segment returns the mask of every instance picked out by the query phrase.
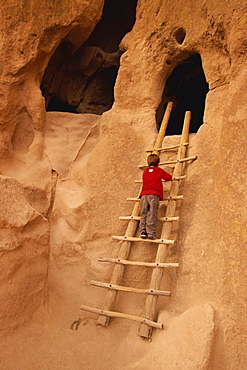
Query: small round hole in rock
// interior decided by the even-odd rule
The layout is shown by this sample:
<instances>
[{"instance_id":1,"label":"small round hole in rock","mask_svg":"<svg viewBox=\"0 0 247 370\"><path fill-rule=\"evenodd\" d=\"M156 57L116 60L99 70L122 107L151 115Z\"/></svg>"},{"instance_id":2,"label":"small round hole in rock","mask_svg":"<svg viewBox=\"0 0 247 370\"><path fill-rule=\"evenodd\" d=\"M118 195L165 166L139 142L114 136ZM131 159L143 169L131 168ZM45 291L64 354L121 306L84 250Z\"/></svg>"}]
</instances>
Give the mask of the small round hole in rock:
<instances>
[{"instance_id":1,"label":"small round hole in rock","mask_svg":"<svg viewBox=\"0 0 247 370\"><path fill-rule=\"evenodd\" d=\"M180 27L182 28L178 28L174 33L174 36L177 42L181 45L183 42L186 36L186 32L184 28Z\"/></svg>"}]
</instances>

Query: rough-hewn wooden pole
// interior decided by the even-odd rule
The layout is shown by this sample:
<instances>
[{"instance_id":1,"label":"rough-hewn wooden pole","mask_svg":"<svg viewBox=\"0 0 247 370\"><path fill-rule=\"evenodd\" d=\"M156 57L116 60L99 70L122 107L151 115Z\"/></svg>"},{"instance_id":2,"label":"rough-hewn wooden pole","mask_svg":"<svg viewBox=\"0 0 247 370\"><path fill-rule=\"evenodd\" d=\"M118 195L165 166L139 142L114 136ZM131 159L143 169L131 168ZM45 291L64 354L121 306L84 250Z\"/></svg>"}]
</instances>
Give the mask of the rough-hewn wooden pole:
<instances>
[{"instance_id":1,"label":"rough-hewn wooden pole","mask_svg":"<svg viewBox=\"0 0 247 370\"><path fill-rule=\"evenodd\" d=\"M168 102L164 116L160 127L159 132L157 136L154 148L152 152L154 154L159 154L159 152L157 149L161 147L164 139L165 134L168 124L169 120L173 105L173 102Z\"/></svg>"},{"instance_id":2,"label":"rough-hewn wooden pole","mask_svg":"<svg viewBox=\"0 0 247 370\"><path fill-rule=\"evenodd\" d=\"M159 132L156 140L155 145L153 153L159 153L155 149L160 147L163 141L166 130L168 124L173 103L169 102L166 109ZM113 284L119 284L121 283L125 267L124 265L117 264L114 268L110 283ZM116 299L117 291L109 290L105 298L103 306L104 310L110 310ZM134 219L129 221L126 231L125 236L129 237L130 236L135 236L139 221ZM127 259L129 255L131 244L131 242L126 242L124 241L121 246L118 256L118 258L123 259ZM98 321L101 325L106 326L110 323L110 317L105 316L100 314ZM133 209L131 216L136 217L139 215L139 202L136 202Z\"/></svg>"},{"instance_id":3,"label":"rough-hewn wooden pole","mask_svg":"<svg viewBox=\"0 0 247 370\"><path fill-rule=\"evenodd\" d=\"M110 283L113 284L119 284L121 283L125 267L124 265L117 264L114 268ZM117 291L109 290L105 298L103 306L104 310L111 310L112 306L115 301L117 295ZM129 255L131 244L131 242L123 242L121 246L118 254L118 258L123 259L127 259ZM138 225L138 221L134 220L130 220L127 227L126 231L125 236L134 236L136 232ZM105 316L100 314L98 321L101 325L106 326L110 323L110 317ZM139 203L135 203L132 213L132 216L138 216L139 212Z\"/></svg>"},{"instance_id":4,"label":"rough-hewn wooden pole","mask_svg":"<svg viewBox=\"0 0 247 370\"><path fill-rule=\"evenodd\" d=\"M191 115L191 112L186 112L184 122L180 143L181 144L178 151L177 158L178 160L184 158L186 151L186 146L182 144L187 142L189 137L189 131ZM157 296L148 295L146 301L145 309L143 317L144 317L150 320L154 320L156 315ZM156 267L158 268L154 268L151 279L150 289L155 289L159 291L163 275L163 268ZM163 244L159 244L158 248L155 262L160 263L164 262L167 255L167 245ZM168 203L166 211L166 217L172 217L175 215L176 205L176 200L168 200ZM146 338L150 338L152 334L152 328L147 325L142 323L139 331L139 335ZM171 233L172 227L172 222L165 222L162 229L161 238L168 239ZM172 182L170 190L170 196L177 196L179 189L179 181L176 180ZM177 177L181 176L184 164L182 162L178 162L175 166L173 173L173 177Z\"/></svg>"}]
</instances>

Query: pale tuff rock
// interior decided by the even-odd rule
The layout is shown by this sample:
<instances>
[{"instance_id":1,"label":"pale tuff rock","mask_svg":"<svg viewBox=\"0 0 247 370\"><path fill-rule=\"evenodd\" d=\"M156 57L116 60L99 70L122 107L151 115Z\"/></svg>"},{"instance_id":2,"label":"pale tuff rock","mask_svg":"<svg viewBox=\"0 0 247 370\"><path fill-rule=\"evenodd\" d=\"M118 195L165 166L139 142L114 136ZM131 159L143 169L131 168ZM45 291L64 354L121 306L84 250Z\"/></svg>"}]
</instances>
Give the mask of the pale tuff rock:
<instances>
[{"instance_id":1,"label":"pale tuff rock","mask_svg":"<svg viewBox=\"0 0 247 370\"><path fill-rule=\"evenodd\" d=\"M48 112L46 118L46 124L44 136L45 146L45 151L51 163L52 169L58 173L60 179L69 179L71 167L85 143L92 130L99 124L101 117L96 115L87 114L81 115L77 115L68 113L56 112Z\"/></svg>"},{"instance_id":2,"label":"pale tuff rock","mask_svg":"<svg viewBox=\"0 0 247 370\"><path fill-rule=\"evenodd\" d=\"M0 223L1 230L0 255L1 274L0 278L1 282L1 302L0 329L5 332L9 332L30 318L38 307L45 302L47 295L47 276L49 257L49 226L47 220L32 207L27 201L22 187L16 180L6 177L0 176L0 206L1 210Z\"/></svg>"},{"instance_id":3,"label":"pale tuff rock","mask_svg":"<svg viewBox=\"0 0 247 370\"><path fill-rule=\"evenodd\" d=\"M153 344L152 352L153 360L150 364L145 357L139 360L135 363L129 365L129 369L141 369L145 370L158 369L162 369L164 365L167 370L193 370L197 369L204 370L208 369L212 347L214 343L215 334L214 311L210 304L206 304L199 306L195 306L176 317L172 317L166 312L161 311L159 316L158 321L164 323L165 329L157 333L156 341Z\"/></svg>"},{"instance_id":4,"label":"pale tuff rock","mask_svg":"<svg viewBox=\"0 0 247 370\"><path fill-rule=\"evenodd\" d=\"M94 366L100 370L138 368L139 364L157 369L188 368L217 370L246 369L246 260L247 220L246 197L246 137L246 2L242 0L203 1L143 0L136 1L94 0L28 1L7 0L1 5L0 102L0 222L1 286L0 327L5 333L31 321L24 334L19 328L7 350L1 350L0 367L29 369L35 361L41 369L66 367L73 370ZM168 78L175 79L187 65L192 65L194 55L201 66L183 75L183 81L191 83L194 76L206 79L199 87L207 98L203 102L202 118L191 138L187 154L199 158L186 168L186 179L180 188L185 200L181 201L179 227L175 224L176 242L169 258L179 263L179 269L165 272L163 285L172 291L171 297L159 300L160 320L169 321L167 330L155 333L152 343L138 341L136 325L115 320L109 328L94 327L94 318L83 317L83 323L75 334L68 330L82 303L101 307L105 292L90 286L90 279L110 281L112 266L99 264L96 257L117 255L118 244L111 240L112 235L123 235L126 225L117 217L130 214L132 207L125 198L138 196L140 185L134 182L142 177L138 166L146 161L146 149L152 148L157 132L157 112L161 116L168 98L173 101L175 109L180 104L175 92L189 96L183 90L169 91ZM142 314L143 298L119 296L116 309ZM148 286L151 271L137 270L125 272L124 283ZM154 249L136 247L138 258L149 262L154 259ZM45 313L37 324L30 318L43 309ZM167 142L176 143L178 132L173 132ZM11 356L13 344L19 349L15 357ZM115 10L119 11L117 21L113 17ZM43 302L49 302L48 312Z\"/></svg>"}]
</instances>

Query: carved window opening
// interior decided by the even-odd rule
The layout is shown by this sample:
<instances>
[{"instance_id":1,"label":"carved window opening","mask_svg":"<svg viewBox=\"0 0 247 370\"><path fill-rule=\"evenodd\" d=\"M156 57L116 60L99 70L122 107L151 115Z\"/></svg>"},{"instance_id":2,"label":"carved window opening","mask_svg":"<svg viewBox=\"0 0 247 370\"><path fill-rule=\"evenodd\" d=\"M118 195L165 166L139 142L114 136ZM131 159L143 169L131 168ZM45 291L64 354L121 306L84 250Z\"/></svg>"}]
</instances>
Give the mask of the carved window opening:
<instances>
[{"instance_id":1,"label":"carved window opening","mask_svg":"<svg viewBox=\"0 0 247 370\"><path fill-rule=\"evenodd\" d=\"M55 51L49 62L44 74L41 86L41 90L46 102L46 111L58 111L78 113L86 113L101 114L112 107L114 100L114 87L119 68L121 52L119 45L124 36L132 29L135 21L135 17L137 0L105 0L104 8L101 19L95 27L91 35L83 44L78 46L81 35L80 36L81 29L79 25L73 28Z\"/></svg>"},{"instance_id":2,"label":"carved window opening","mask_svg":"<svg viewBox=\"0 0 247 370\"><path fill-rule=\"evenodd\" d=\"M203 122L203 118L204 112L206 95L209 89L202 66L201 58L199 54L195 54L178 64L177 66L173 71L167 80L164 90L162 100L157 110L156 114L157 126L160 127L164 112L168 101L173 101L174 103L173 109L166 132L167 135L172 135L181 134L185 111L190 110L192 114L190 129L190 133L196 133Z\"/></svg>"}]
</instances>

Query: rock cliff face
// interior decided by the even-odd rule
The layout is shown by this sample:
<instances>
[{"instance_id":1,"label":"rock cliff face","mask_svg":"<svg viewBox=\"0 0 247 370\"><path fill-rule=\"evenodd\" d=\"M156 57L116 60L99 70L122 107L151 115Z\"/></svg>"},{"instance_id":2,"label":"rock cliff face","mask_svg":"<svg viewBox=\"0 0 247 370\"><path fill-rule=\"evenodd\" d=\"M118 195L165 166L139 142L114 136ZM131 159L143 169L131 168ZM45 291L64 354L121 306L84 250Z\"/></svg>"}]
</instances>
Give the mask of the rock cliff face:
<instances>
[{"instance_id":1,"label":"rock cliff face","mask_svg":"<svg viewBox=\"0 0 247 370\"><path fill-rule=\"evenodd\" d=\"M246 284L246 227L247 221L245 180L247 173L245 156L247 132L246 123L246 3L241 0L223 1L201 0L197 1L147 0L93 0L44 0L7 0L1 5L0 102L0 155L1 293L0 328L3 339L12 332L12 345L29 336L35 340L27 340L28 356L17 355L15 359L8 357L12 346L7 344L0 362L4 368L29 368L33 360L40 364L39 369L51 368L92 369L91 361L96 361L95 368L156 369L243 369L247 367L245 338L246 318L245 300ZM187 176L181 190L185 197L180 207L180 220L176 245L169 258L180 263L180 267L165 278L173 297L160 300L161 317L167 322L167 330L159 332L149 348L146 343L136 341L136 325L114 323L108 328L95 328L89 318L72 339L66 331L82 302L100 308L105 293L89 286L90 279L109 281L113 267L97 264L98 256L116 256L116 244L110 236L124 233L126 226L118 221L118 216L129 214L132 206L125 201L128 196L138 196L139 186L133 181L141 177L138 165L146 161L146 149L152 147L165 106L168 100L174 101L174 113L169 129L169 135L178 134L182 124L177 124L186 109L192 110L193 123L188 154L199 156L187 169ZM117 301L117 308L140 312L144 300L124 298ZM128 272L125 277L126 284L133 281L140 285L148 285L150 275L141 269L138 273ZM118 360L105 354L104 365L100 359L95 360L95 350L109 352L114 344ZM139 250L139 258L152 259L153 250ZM63 337L59 345L47 339L50 328L57 340ZM168 143L176 142L177 136L168 136ZM165 357L163 347L172 349ZM50 346L54 349L54 358L51 350L44 355ZM181 341L176 334L181 327ZM194 342L202 344L194 350Z\"/></svg>"}]
</instances>

